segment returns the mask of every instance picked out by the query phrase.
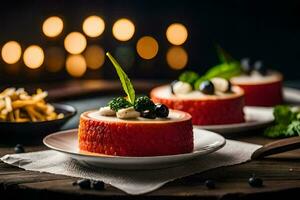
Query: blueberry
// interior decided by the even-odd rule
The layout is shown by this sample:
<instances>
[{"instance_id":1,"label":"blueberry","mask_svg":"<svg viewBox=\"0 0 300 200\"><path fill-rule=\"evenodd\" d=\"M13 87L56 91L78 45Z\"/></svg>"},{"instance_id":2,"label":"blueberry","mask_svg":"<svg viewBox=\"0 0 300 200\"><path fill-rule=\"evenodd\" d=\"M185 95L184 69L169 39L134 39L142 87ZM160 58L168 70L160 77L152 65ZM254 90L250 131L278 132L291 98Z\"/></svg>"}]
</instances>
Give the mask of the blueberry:
<instances>
[{"instance_id":1,"label":"blueberry","mask_svg":"<svg viewBox=\"0 0 300 200\"><path fill-rule=\"evenodd\" d=\"M265 66L263 65L262 61L259 61L259 60L255 62L254 65L254 70L255 70L261 74L261 75L265 76L267 74L267 70Z\"/></svg>"},{"instance_id":2,"label":"blueberry","mask_svg":"<svg viewBox=\"0 0 300 200\"><path fill-rule=\"evenodd\" d=\"M215 187L215 182L216 181L212 180L209 179L205 181L205 186L209 189L214 189Z\"/></svg>"},{"instance_id":3,"label":"blueberry","mask_svg":"<svg viewBox=\"0 0 300 200\"><path fill-rule=\"evenodd\" d=\"M248 182L251 187L262 187L263 184L263 180L261 178L255 177L253 174L253 176L249 178Z\"/></svg>"},{"instance_id":4,"label":"blueberry","mask_svg":"<svg viewBox=\"0 0 300 200\"><path fill-rule=\"evenodd\" d=\"M150 110L146 110L142 112L141 113L141 117L151 119L155 119L156 117L155 111Z\"/></svg>"},{"instance_id":5,"label":"blueberry","mask_svg":"<svg viewBox=\"0 0 300 200\"><path fill-rule=\"evenodd\" d=\"M91 187L91 181L88 179L81 179L77 181L77 185L82 189L90 189Z\"/></svg>"},{"instance_id":6,"label":"blueberry","mask_svg":"<svg viewBox=\"0 0 300 200\"><path fill-rule=\"evenodd\" d=\"M240 63L241 63L241 67L243 70L245 74L250 75L253 69L252 65L250 64L250 60L249 58L245 58L243 59L242 59Z\"/></svg>"},{"instance_id":7,"label":"blueberry","mask_svg":"<svg viewBox=\"0 0 300 200\"><path fill-rule=\"evenodd\" d=\"M24 153L25 151L24 147L22 146L24 145L18 144L14 147L15 154L16 153Z\"/></svg>"},{"instance_id":8,"label":"blueberry","mask_svg":"<svg viewBox=\"0 0 300 200\"><path fill-rule=\"evenodd\" d=\"M174 94L175 94L173 88L173 86L179 81L176 80L174 81L170 84L171 89L171 93Z\"/></svg>"},{"instance_id":9,"label":"blueberry","mask_svg":"<svg viewBox=\"0 0 300 200\"><path fill-rule=\"evenodd\" d=\"M214 86L212 82L207 80L208 81L204 81L200 84L200 88L199 88L202 93L210 95L213 95L215 91Z\"/></svg>"},{"instance_id":10,"label":"blueberry","mask_svg":"<svg viewBox=\"0 0 300 200\"><path fill-rule=\"evenodd\" d=\"M103 181L94 181L90 182L92 183L92 188L96 190L104 190L105 189L105 185Z\"/></svg>"},{"instance_id":11,"label":"blueberry","mask_svg":"<svg viewBox=\"0 0 300 200\"><path fill-rule=\"evenodd\" d=\"M156 104L155 108L155 112L156 116L160 118L164 118L168 117L169 113L169 110L167 106L163 104Z\"/></svg>"}]
</instances>

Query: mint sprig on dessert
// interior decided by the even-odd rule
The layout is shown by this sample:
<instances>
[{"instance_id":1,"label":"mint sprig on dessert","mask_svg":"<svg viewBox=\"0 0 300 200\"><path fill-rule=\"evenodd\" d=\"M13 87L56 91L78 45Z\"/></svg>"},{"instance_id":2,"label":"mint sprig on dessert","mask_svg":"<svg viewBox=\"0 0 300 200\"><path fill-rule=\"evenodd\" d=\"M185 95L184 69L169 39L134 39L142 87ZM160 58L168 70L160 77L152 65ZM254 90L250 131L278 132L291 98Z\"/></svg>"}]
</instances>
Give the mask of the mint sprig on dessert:
<instances>
[{"instance_id":1,"label":"mint sprig on dessert","mask_svg":"<svg viewBox=\"0 0 300 200\"><path fill-rule=\"evenodd\" d=\"M160 118L164 118L168 117L169 113L168 107L163 104L155 104L148 96L143 96L136 98L135 91L133 85L128 77L119 64L108 51L106 54L114 66L121 82L123 89L127 96L128 97L117 97L113 99L108 103L106 107L101 107L99 110L100 115L107 116L115 116L122 119L131 119L135 118L140 117L151 119Z\"/></svg>"},{"instance_id":2,"label":"mint sprig on dessert","mask_svg":"<svg viewBox=\"0 0 300 200\"><path fill-rule=\"evenodd\" d=\"M300 136L300 112L299 108L292 108L288 106L284 105L279 105L274 108L273 114L275 118L275 125L274 125L270 127L265 130L264 135L271 138L286 137L296 136Z\"/></svg>"}]
</instances>

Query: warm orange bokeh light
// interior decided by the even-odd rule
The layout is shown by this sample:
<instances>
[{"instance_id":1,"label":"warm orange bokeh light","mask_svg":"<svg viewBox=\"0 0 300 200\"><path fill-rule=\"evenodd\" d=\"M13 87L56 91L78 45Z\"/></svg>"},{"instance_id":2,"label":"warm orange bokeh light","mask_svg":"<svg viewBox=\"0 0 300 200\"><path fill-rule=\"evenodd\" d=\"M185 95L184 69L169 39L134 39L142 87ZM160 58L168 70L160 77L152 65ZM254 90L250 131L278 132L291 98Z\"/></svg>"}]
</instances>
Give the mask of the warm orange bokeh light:
<instances>
[{"instance_id":1,"label":"warm orange bokeh light","mask_svg":"<svg viewBox=\"0 0 300 200\"><path fill-rule=\"evenodd\" d=\"M114 24L112 30L114 37L118 40L123 41L127 41L133 37L135 31L135 27L133 23L129 19L124 18L117 20Z\"/></svg>"},{"instance_id":2,"label":"warm orange bokeh light","mask_svg":"<svg viewBox=\"0 0 300 200\"><path fill-rule=\"evenodd\" d=\"M101 67L104 63L105 59L105 54L104 49L97 45L91 45L93 46L88 46L84 54L86 60L87 66L91 69L97 69Z\"/></svg>"},{"instance_id":3,"label":"warm orange bokeh light","mask_svg":"<svg viewBox=\"0 0 300 200\"><path fill-rule=\"evenodd\" d=\"M23 60L25 65L30 68L33 69L39 68L43 63L44 59L44 53L42 48L36 45L31 45L24 51Z\"/></svg>"},{"instance_id":4,"label":"warm orange bokeh light","mask_svg":"<svg viewBox=\"0 0 300 200\"><path fill-rule=\"evenodd\" d=\"M9 41L3 46L1 52L2 58L5 62L9 64L13 64L17 62L18 62L21 57L22 50L20 44L18 42L14 41Z\"/></svg>"},{"instance_id":5,"label":"warm orange bokeh light","mask_svg":"<svg viewBox=\"0 0 300 200\"><path fill-rule=\"evenodd\" d=\"M188 55L184 48L175 46L174 46L170 48L169 49L166 57L168 65L173 69L178 70L182 69L187 65L188 59Z\"/></svg>"},{"instance_id":6,"label":"warm orange bokeh light","mask_svg":"<svg viewBox=\"0 0 300 200\"><path fill-rule=\"evenodd\" d=\"M177 23L173 23L175 24L171 24L167 29L166 34L167 39L171 44L176 45L181 45L186 41L188 36L188 32L186 28L183 24Z\"/></svg>"},{"instance_id":7,"label":"warm orange bokeh light","mask_svg":"<svg viewBox=\"0 0 300 200\"><path fill-rule=\"evenodd\" d=\"M81 55L69 55L66 61L66 69L69 74L74 77L81 77L86 71L86 63L85 58Z\"/></svg>"},{"instance_id":8,"label":"warm orange bokeh light","mask_svg":"<svg viewBox=\"0 0 300 200\"><path fill-rule=\"evenodd\" d=\"M98 16L90 16L84 20L82 28L84 33L88 36L91 37L96 37L100 36L103 32L105 28L105 24L103 19Z\"/></svg>"},{"instance_id":9,"label":"warm orange bokeh light","mask_svg":"<svg viewBox=\"0 0 300 200\"><path fill-rule=\"evenodd\" d=\"M49 37L55 37L62 33L63 27L63 20L60 18L56 16L52 16L52 17L47 18L44 22L42 26L42 29L44 34Z\"/></svg>"},{"instance_id":10,"label":"warm orange bokeh light","mask_svg":"<svg viewBox=\"0 0 300 200\"><path fill-rule=\"evenodd\" d=\"M63 49L58 47L49 47L49 48L45 50L45 65L48 71L52 72L56 72L60 71L63 67L65 62L65 53Z\"/></svg>"},{"instance_id":11,"label":"warm orange bokeh light","mask_svg":"<svg viewBox=\"0 0 300 200\"><path fill-rule=\"evenodd\" d=\"M64 42L65 49L70 53L73 54L79 54L85 50L87 43L86 39L84 35L78 32L72 32L68 34L65 39Z\"/></svg>"},{"instance_id":12,"label":"warm orange bokeh light","mask_svg":"<svg viewBox=\"0 0 300 200\"><path fill-rule=\"evenodd\" d=\"M147 59L151 59L155 57L157 55L159 47L158 43L153 37L147 36L143 36L145 37L140 38L137 43L136 48L138 53L142 58Z\"/></svg>"}]
</instances>

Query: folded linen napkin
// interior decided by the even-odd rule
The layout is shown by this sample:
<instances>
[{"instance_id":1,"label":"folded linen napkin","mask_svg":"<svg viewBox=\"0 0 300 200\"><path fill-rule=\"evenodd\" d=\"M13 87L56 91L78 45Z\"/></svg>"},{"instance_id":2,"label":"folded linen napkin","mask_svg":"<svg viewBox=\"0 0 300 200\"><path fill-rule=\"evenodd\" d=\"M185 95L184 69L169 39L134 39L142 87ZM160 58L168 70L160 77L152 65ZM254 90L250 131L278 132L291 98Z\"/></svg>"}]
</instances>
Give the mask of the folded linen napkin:
<instances>
[{"instance_id":1,"label":"folded linen napkin","mask_svg":"<svg viewBox=\"0 0 300 200\"><path fill-rule=\"evenodd\" d=\"M1 159L3 162L28 170L41 172L45 172L89 179L100 180L117 188L129 194L137 195L147 193L159 188L168 182L180 178L211 169L223 166L227 166L242 163L250 160L252 153L262 146L231 140L227 140L226 145L221 149L216 152L203 156L179 166L165 169L145 170L122 170L88 167L69 157L68 155L51 150L19 154L4 155Z\"/></svg>"}]
</instances>

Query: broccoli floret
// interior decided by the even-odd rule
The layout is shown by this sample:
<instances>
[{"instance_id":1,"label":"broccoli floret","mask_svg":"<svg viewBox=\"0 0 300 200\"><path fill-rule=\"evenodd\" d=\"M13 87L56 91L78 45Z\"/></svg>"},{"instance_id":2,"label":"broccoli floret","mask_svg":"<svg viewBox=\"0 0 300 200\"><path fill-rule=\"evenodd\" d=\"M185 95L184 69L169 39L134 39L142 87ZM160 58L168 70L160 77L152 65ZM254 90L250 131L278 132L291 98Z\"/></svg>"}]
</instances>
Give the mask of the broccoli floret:
<instances>
[{"instance_id":1,"label":"broccoli floret","mask_svg":"<svg viewBox=\"0 0 300 200\"><path fill-rule=\"evenodd\" d=\"M197 79L199 79L199 75L195 72L191 71L187 71L183 72L179 77L179 80L183 82L186 82L192 85L196 82Z\"/></svg>"},{"instance_id":2,"label":"broccoli floret","mask_svg":"<svg viewBox=\"0 0 300 200\"><path fill-rule=\"evenodd\" d=\"M108 103L108 107L109 105L111 109L117 112L119 109L131 107L132 105L131 103L127 101L124 97L118 97L113 99Z\"/></svg>"},{"instance_id":3,"label":"broccoli floret","mask_svg":"<svg viewBox=\"0 0 300 200\"><path fill-rule=\"evenodd\" d=\"M146 110L153 111L154 111L155 107L155 105L149 97L145 96L142 96L137 98L134 105L134 109L140 112L142 112Z\"/></svg>"}]
</instances>

